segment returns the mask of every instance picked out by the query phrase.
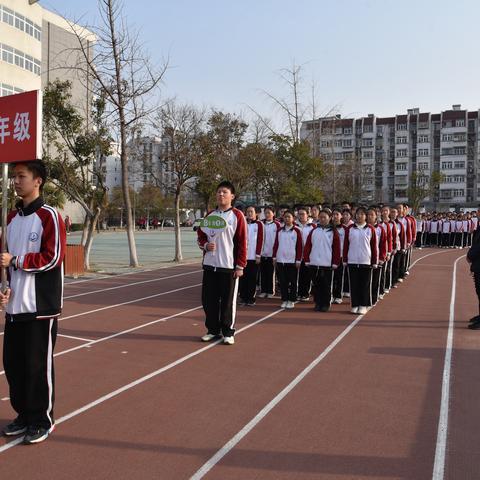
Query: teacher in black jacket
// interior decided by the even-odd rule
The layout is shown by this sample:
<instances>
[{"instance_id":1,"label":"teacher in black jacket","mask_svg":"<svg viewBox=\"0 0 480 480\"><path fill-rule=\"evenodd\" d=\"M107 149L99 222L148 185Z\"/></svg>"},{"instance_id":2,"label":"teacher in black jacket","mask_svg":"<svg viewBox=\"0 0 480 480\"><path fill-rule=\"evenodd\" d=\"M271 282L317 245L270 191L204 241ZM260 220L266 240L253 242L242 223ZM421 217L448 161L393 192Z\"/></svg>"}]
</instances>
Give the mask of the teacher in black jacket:
<instances>
[{"instance_id":1,"label":"teacher in black jacket","mask_svg":"<svg viewBox=\"0 0 480 480\"><path fill-rule=\"evenodd\" d=\"M475 288L477 296L479 300L479 314L471 318L468 328L474 330L480 329L480 233L478 228L474 235L472 245L467 254L467 260L470 265L470 270L474 279Z\"/></svg>"}]
</instances>

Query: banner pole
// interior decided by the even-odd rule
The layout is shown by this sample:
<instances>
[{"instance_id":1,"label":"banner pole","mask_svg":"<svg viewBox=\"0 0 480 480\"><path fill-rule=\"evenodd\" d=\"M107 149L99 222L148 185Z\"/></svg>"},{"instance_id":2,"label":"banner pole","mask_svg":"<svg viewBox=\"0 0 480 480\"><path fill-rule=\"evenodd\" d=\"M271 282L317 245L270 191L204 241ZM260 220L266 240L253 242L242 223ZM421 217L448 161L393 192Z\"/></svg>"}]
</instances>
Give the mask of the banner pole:
<instances>
[{"instance_id":1,"label":"banner pole","mask_svg":"<svg viewBox=\"0 0 480 480\"><path fill-rule=\"evenodd\" d=\"M5 253L7 250L7 227L8 205L8 163L3 163L2 182L2 224L1 247L1 253ZM3 267L1 269L1 289L4 294L8 287L7 268Z\"/></svg>"}]
</instances>

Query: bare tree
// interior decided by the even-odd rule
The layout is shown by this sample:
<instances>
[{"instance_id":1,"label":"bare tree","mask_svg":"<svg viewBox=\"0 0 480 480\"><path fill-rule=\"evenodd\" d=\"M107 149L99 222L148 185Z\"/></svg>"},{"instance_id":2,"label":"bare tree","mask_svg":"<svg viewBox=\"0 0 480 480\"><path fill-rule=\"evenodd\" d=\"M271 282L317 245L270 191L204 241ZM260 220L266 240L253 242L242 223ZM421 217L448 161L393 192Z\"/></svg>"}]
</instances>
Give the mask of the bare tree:
<instances>
[{"instance_id":1,"label":"bare tree","mask_svg":"<svg viewBox=\"0 0 480 480\"><path fill-rule=\"evenodd\" d=\"M173 195L174 201L175 223L175 254L174 261L178 262L183 259L181 244L180 213L180 205L182 197L187 189L192 187L197 172L197 168L200 157L198 141L203 130L205 118L205 112L190 105L182 105L171 99L160 109L155 122L155 126L165 143L160 160L161 166L159 173L151 169L151 174L157 184L167 192Z\"/></svg>"},{"instance_id":2,"label":"bare tree","mask_svg":"<svg viewBox=\"0 0 480 480\"><path fill-rule=\"evenodd\" d=\"M130 265L136 267L138 262L134 233L134 224L129 187L128 161L127 150L128 140L140 122L155 109L147 106L157 90L168 66L167 60L159 67L152 64L139 41L139 35L130 28L123 13L121 0L98 0L101 21L97 27L88 27L98 36L93 56L85 37L85 31L72 23L71 29L78 39L78 52L82 60L77 68L84 71L93 79L95 88L107 101L113 126L118 132L120 151L123 196L126 213L127 233L130 255Z\"/></svg>"}]
</instances>

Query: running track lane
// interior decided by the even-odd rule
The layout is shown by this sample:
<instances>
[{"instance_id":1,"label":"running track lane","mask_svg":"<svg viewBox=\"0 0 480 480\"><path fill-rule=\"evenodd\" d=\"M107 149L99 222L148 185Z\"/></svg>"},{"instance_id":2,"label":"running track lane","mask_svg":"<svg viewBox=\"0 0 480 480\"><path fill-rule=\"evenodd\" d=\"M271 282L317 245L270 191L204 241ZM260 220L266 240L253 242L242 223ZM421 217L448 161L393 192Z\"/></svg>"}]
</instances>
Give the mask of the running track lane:
<instances>
[{"instance_id":1,"label":"running track lane","mask_svg":"<svg viewBox=\"0 0 480 480\"><path fill-rule=\"evenodd\" d=\"M200 356L193 362L180 366L157 380L159 384L167 383L166 388L152 389L155 385L148 383L138 387L130 393L116 398L92 411L68 422L50 439L48 452L41 445L42 455L51 456L49 452L63 442L63 450L80 450L88 456L89 446L103 446L102 450L112 461L121 449L129 459L132 454L133 467L147 469L142 478L149 478L148 473L163 471L173 474L163 478L187 478L177 464L186 458L197 465L225 440L239 424L246 421L291 378L308 363L312 355L325 347L354 317L343 313L324 314L314 317L305 304L293 312L284 312L240 336L234 349L219 346ZM85 475L90 468L99 468L107 477L108 461L101 461L101 465L92 465L84 459L83 465L76 465ZM421 270L417 267L415 275L389 296L384 305L406 288ZM127 478L128 465L113 469L122 478ZM385 328L380 321L380 326L372 325L374 331ZM118 439L125 439L125 428L128 433L128 441L123 442ZM70 437L66 431L76 424ZM66 455L59 452L59 456L71 457L71 451ZM265 478L265 471L260 470L260 478ZM205 371L213 370L211 375L205 376ZM121 418L122 422L111 422L115 418ZM361 322L367 321L376 309ZM81 430L82 438L75 437ZM245 309L250 312L257 309Z\"/></svg>"}]
</instances>

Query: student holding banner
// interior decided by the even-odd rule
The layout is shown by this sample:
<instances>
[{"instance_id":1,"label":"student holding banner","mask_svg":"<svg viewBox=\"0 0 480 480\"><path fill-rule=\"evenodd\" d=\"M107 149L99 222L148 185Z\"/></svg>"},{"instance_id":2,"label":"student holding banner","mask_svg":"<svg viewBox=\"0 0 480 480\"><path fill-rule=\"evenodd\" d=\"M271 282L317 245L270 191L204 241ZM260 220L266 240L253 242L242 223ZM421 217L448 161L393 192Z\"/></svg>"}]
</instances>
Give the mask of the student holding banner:
<instances>
[{"instance_id":1,"label":"student holding banner","mask_svg":"<svg viewBox=\"0 0 480 480\"><path fill-rule=\"evenodd\" d=\"M2 430L5 436L15 436L25 433L23 443L34 444L44 441L54 429L54 384L53 351L56 339L58 318L62 310L63 274L63 261L66 244L66 234L64 222L56 210L45 203L41 196L46 179L46 168L41 160L15 164L13 168L14 189L21 199L16 210L9 214L7 222L7 233L8 253L0 253L0 267L9 268L10 289L0 295L0 303L6 310L3 358L6 378L9 384L11 405L19 416Z\"/></svg>"},{"instance_id":2,"label":"student holding banner","mask_svg":"<svg viewBox=\"0 0 480 480\"><path fill-rule=\"evenodd\" d=\"M236 307L239 278L243 276L243 271L247 263L247 230L245 218L241 211L233 207L233 202L235 198L235 188L231 182L223 181L217 187L216 195L217 207L205 217L197 233L199 247L204 251L203 264L202 302L206 317L205 324L208 332L200 339L205 342L209 342L223 335L223 344L234 345Z\"/></svg>"}]
</instances>

